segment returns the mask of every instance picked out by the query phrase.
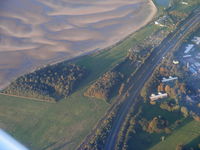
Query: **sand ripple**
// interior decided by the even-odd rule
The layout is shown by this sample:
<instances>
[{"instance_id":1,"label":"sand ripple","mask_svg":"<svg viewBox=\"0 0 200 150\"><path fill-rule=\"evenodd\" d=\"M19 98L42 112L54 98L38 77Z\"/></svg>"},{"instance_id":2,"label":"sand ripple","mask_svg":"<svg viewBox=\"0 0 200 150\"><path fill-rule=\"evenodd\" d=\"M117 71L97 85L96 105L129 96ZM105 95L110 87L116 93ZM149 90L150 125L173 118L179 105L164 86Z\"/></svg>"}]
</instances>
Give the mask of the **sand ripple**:
<instances>
[{"instance_id":1,"label":"sand ripple","mask_svg":"<svg viewBox=\"0 0 200 150\"><path fill-rule=\"evenodd\" d=\"M131 33L143 26L152 19L156 12L156 9L150 0L2 0L0 3L0 88L4 86L12 79L22 74L23 73L43 64L54 62L58 59L63 58L69 59L95 50L104 48L113 44L122 39Z\"/></svg>"}]
</instances>

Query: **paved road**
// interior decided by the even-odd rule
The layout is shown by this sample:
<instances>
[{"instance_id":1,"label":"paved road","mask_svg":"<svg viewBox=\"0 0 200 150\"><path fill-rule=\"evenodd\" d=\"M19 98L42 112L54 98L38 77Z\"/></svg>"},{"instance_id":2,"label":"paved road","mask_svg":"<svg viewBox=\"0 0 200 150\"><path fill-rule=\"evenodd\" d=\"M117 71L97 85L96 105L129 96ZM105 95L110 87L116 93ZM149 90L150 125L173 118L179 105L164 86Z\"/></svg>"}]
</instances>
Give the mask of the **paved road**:
<instances>
[{"instance_id":1,"label":"paved road","mask_svg":"<svg viewBox=\"0 0 200 150\"><path fill-rule=\"evenodd\" d=\"M118 115L115 120L112 128L105 145L105 150L115 150L115 146L118 134L128 112L132 105L134 105L137 103L133 100L138 97L140 93L140 91L147 80L149 78L156 67L161 61L164 56L171 50L175 49L190 31L192 28L196 27L200 27L200 11L196 11L195 15L187 19L183 25L173 33L168 36L157 48L155 48L151 55L150 55L142 66L138 70L133 77L131 83L134 85L132 85L130 90L128 91L131 91L130 95L125 101L121 107L119 111Z\"/></svg>"}]
</instances>

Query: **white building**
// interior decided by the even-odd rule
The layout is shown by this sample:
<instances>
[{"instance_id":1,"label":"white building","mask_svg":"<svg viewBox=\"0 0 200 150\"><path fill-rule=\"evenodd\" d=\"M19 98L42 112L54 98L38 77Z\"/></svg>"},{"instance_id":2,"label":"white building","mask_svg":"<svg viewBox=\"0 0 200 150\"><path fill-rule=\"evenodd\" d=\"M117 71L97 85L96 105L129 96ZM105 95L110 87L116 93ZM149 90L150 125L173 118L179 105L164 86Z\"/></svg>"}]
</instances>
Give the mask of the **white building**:
<instances>
[{"instance_id":1,"label":"white building","mask_svg":"<svg viewBox=\"0 0 200 150\"><path fill-rule=\"evenodd\" d=\"M173 64L177 64L175 65L179 64L179 61L173 60Z\"/></svg>"},{"instance_id":2,"label":"white building","mask_svg":"<svg viewBox=\"0 0 200 150\"><path fill-rule=\"evenodd\" d=\"M169 78L164 78L162 79L162 83L171 81L179 79L177 78L179 77L175 77L169 76Z\"/></svg>"},{"instance_id":3,"label":"white building","mask_svg":"<svg viewBox=\"0 0 200 150\"><path fill-rule=\"evenodd\" d=\"M156 26L157 25L163 27L165 26L157 21L154 22Z\"/></svg>"},{"instance_id":4,"label":"white building","mask_svg":"<svg viewBox=\"0 0 200 150\"><path fill-rule=\"evenodd\" d=\"M195 37L192 39L192 43L193 42L198 45L200 44L200 37Z\"/></svg>"},{"instance_id":5,"label":"white building","mask_svg":"<svg viewBox=\"0 0 200 150\"><path fill-rule=\"evenodd\" d=\"M181 4L185 5L189 5L188 4L187 2L181 2Z\"/></svg>"},{"instance_id":6,"label":"white building","mask_svg":"<svg viewBox=\"0 0 200 150\"><path fill-rule=\"evenodd\" d=\"M168 94L166 93L162 93L164 94L160 93L157 95L153 94L150 96L150 100L153 101L155 101L159 99L166 98L168 97Z\"/></svg>"},{"instance_id":7,"label":"white building","mask_svg":"<svg viewBox=\"0 0 200 150\"><path fill-rule=\"evenodd\" d=\"M193 49L194 45L192 44L188 44L188 46L187 46L185 51L184 52L186 55L188 53Z\"/></svg>"},{"instance_id":8,"label":"white building","mask_svg":"<svg viewBox=\"0 0 200 150\"><path fill-rule=\"evenodd\" d=\"M167 19L167 16L166 15L160 18L156 21L154 22L156 26L157 25L158 25L162 27L165 26L165 23Z\"/></svg>"}]
</instances>

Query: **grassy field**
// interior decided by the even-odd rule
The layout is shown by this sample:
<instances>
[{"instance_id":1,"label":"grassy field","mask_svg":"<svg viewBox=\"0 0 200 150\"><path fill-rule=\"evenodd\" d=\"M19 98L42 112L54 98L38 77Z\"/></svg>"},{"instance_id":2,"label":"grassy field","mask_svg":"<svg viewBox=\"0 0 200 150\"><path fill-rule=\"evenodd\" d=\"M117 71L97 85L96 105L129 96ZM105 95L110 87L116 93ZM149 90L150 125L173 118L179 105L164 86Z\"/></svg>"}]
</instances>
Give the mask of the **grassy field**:
<instances>
[{"instance_id":1,"label":"grassy field","mask_svg":"<svg viewBox=\"0 0 200 150\"><path fill-rule=\"evenodd\" d=\"M166 138L166 140L159 143L152 147L150 150L175 150L177 145L180 144L186 145L194 141L192 140L199 139L200 135L200 122L199 122L192 120L182 127L176 130L173 134ZM189 146L193 146L195 145L191 145Z\"/></svg>"},{"instance_id":2,"label":"grassy field","mask_svg":"<svg viewBox=\"0 0 200 150\"><path fill-rule=\"evenodd\" d=\"M89 75L82 84L76 92L66 99L64 99L59 102L54 104L19 98L0 95L0 128L4 129L28 147L35 150L58 149L73 150L84 138L91 130L91 129L103 115L110 105L102 100L89 99L83 96L83 93L90 83L97 79L99 76L111 68L118 63L123 60L126 55L128 50L137 43L140 42L147 36L159 28L151 24L142 29L134 34L130 36L122 42L111 48L100 52L85 56L73 61L75 63L83 66L90 71Z\"/></svg>"},{"instance_id":3,"label":"grassy field","mask_svg":"<svg viewBox=\"0 0 200 150\"><path fill-rule=\"evenodd\" d=\"M81 141L94 125L97 121L102 115L109 106L104 101L96 100L92 100L82 97L78 92L68 99L60 101L59 103L54 104L42 102L39 102L11 97L4 96L0 96L0 126L7 131L17 139L29 147L36 150L45 149L52 144L53 148L58 148L64 144L66 149L74 149L77 145Z\"/></svg>"}]
</instances>

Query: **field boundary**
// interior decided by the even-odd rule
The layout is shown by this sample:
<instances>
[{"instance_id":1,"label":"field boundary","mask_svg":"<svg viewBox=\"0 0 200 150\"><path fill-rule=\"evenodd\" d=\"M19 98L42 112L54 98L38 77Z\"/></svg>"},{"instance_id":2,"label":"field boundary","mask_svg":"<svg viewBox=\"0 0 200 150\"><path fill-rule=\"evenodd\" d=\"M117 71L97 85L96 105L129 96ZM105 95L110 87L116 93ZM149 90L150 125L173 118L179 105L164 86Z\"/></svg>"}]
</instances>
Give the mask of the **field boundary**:
<instances>
[{"instance_id":1,"label":"field boundary","mask_svg":"<svg viewBox=\"0 0 200 150\"><path fill-rule=\"evenodd\" d=\"M23 96L14 95L10 94L0 93L0 95L7 96L20 98L25 99L27 99L40 102L51 103L56 103L56 102L45 100L37 98L34 98Z\"/></svg>"}]
</instances>

